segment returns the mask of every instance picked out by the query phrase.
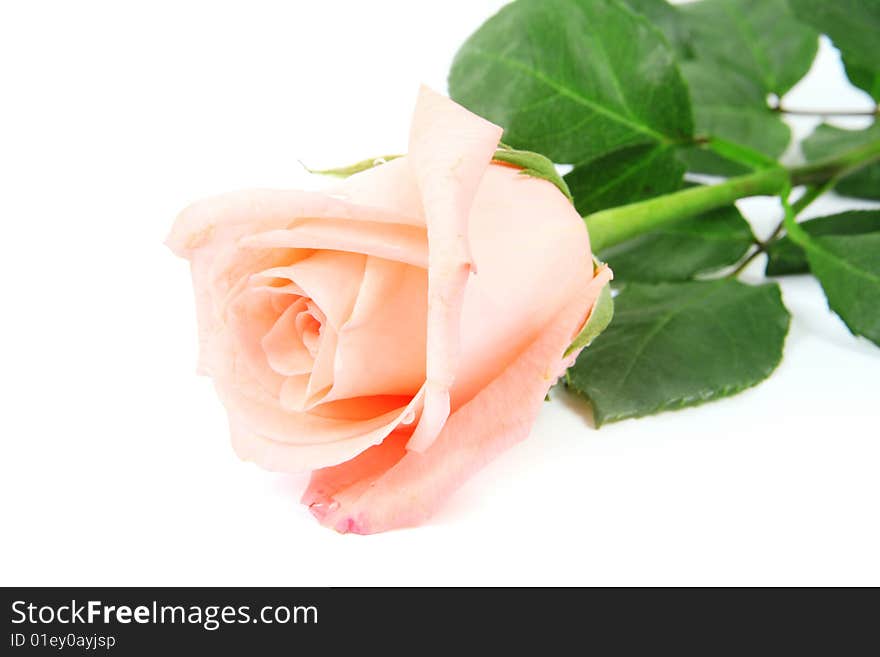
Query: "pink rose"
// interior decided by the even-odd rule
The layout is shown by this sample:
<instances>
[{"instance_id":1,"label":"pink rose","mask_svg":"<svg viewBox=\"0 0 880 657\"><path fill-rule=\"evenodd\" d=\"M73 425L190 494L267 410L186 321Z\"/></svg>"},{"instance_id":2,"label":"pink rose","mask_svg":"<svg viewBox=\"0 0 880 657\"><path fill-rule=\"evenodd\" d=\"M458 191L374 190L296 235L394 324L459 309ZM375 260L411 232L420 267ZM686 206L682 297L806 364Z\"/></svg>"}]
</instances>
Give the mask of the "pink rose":
<instances>
[{"instance_id":1,"label":"pink rose","mask_svg":"<svg viewBox=\"0 0 880 657\"><path fill-rule=\"evenodd\" d=\"M503 130L424 87L419 95L411 127L408 155L346 179L333 194L266 189L232 193L196 202L181 213L167 242L176 254L191 260L201 343L200 371L212 376L228 413L233 446L240 458L280 472L314 470L303 499L321 523L342 532L371 533L421 523L458 485L503 450L527 436L548 390L575 356L563 357L611 274L604 266L595 273L585 226L570 202L554 184L492 160Z\"/></svg>"}]
</instances>

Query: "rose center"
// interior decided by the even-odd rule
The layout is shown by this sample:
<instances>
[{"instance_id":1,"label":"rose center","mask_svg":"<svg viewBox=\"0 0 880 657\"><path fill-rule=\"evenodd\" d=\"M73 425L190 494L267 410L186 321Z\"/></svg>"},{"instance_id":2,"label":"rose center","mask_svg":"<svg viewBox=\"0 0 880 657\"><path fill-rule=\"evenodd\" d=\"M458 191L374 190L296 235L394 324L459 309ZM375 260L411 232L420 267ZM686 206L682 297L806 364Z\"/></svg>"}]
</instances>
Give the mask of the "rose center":
<instances>
[{"instance_id":1,"label":"rose center","mask_svg":"<svg viewBox=\"0 0 880 657\"><path fill-rule=\"evenodd\" d=\"M303 344L313 358L317 355L319 345L322 326L320 320L315 317L311 311L300 312L296 319L295 326Z\"/></svg>"}]
</instances>

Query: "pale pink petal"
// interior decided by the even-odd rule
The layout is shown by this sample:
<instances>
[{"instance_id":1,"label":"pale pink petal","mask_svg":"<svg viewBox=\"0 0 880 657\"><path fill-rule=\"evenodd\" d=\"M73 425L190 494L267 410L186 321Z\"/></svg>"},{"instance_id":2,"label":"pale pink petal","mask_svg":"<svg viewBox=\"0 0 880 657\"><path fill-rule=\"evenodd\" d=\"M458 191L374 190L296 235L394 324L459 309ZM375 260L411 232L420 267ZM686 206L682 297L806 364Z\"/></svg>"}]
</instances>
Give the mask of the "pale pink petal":
<instances>
[{"instance_id":1,"label":"pale pink petal","mask_svg":"<svg viewBox=\"0 0 880 657\"><path fill-rule=\"evenodd\" d=\"M476 191L497 147L502 132L501 128L473 114L444 96L422 86L418 97L411 127L408 159L421 194L428 235L429 267L427 336L427 385L423 415L408 445L409 449L424 450L432 443L442 428L449 409L449 393L459 361L460 317L465 288L472 263L468 241L468 218Z\"/></svg>"},{"instance_id":2,"label":"pale pink petal","mask_svg":"<svg viewBox=\"0 0 880 657\"><path fill-rule=\"evenodd\" d=\"M464 481L503 451L528 435L549 388L572 362L576 354L563 358L564 352L581 327L601 289L610 277L610 271L605 267L591 280L591 272L582 270L583 284L577 288L562 312L547 324L534 342L494 380L450 416L437 440L423 454L408 449L401 457L398 442L392 441L358 457L353 462L316 472L303 498L323 524L340 532L373 533L420 524L434 512Z\"/></svg>"},{"instance_id":3,"label":"pale pink petal","mask_svg":"<svg viewBox=\"0 0 880 657\"><path fill-rule=\"evenodd\" d=\"M425 310L427 303L427 274L424 269L369 256L362 285L349 320L343 326L339 333L334 367L333 386L323 401L380 394L413 395L420 389L425 379Z\"/></svg>"},{"instance_id":4,"label":"pale pink petal","mask_svg":"<svg viewBox=\"0 0 880 657\"><path fill-rule=\"evenodd\" d=\"M251 461L268 470L286 472L298 472L315 469L348 461L371 447L380 443L405 421L411 418L421 402L420 395L413 398L407 405L364 420L345 420L322 417L313 413L286 413L279 408L276 399L271 405L242 395L217 387L228 410L233 447L241 460Z\"/></svg>"},{"instance_id":5,"label":"pale pink petal","mask_svg":"<svg viewBox=\"0 0 880 657\"><path fill-rule=\"evenodd\" d=\"M400 427L380 444L369 448L355 458L335 466L317 470L312 474L308 486L301 499L302 503L313 508L313 512L326 512L326 506L338 501L334 499L361 482L366 481L372 482L391 468L406 454L406 443L409 437L404 427ZM312 506L317 502L321 504L320 508L316 509Z\"/></svg>"},{"instance_id":6,"label":"pale pink petal","mask_svg":"<svg viewBox=\"0 0 880 657\"><path fill-rule=\"evenodd\" d=\"M271 294L263 288L253 288L243 292L230 304L227 316L228 327L236 344L236 349L242 359L241 365L247 367L253 375L268 392L278 393L284 378L270 366L262 342L263 338L270 332L278 320L280 313L277 300L281 299L290 305L298 298L293 296L281 297ZM215 369L222 369L222 365L216 364ZM228 359L230 354L226 354L223 358Z\"/></svg>"},{"instance_id":7,"label":"pale pink petal","mask_svg":"<svg viewBox=\"0 0 880 657\"><path fill-rule=\"evenodd\" d=\"M369 486L403 458L407 451L406 444L412 434L401 428L391 434L380 444L371 447L353 459L335 466L315 471L301 500L319 521L345 503L355 501L365 488Z\"/></svg>"},{"instance_id":8,"label":"pale pink petal","mask_svg":"<svg viewBox=\"0 0 880 657\"><path fill-rule=\"evenodd\" d=\"M313 358L316 357L319 350L321 335L323 329L323 325L317 307L310 299L306 304L308 309L296 317L295 325L295 329L302 340L304 346Z\"/></svg>"},{"instance_id":9,"label":"pale pink petal","mask_svg":"<svg viewBox=\"0 0 880 657\"><path fill-rule=\"evenodd\" d=\"M549 318L556 316L568 303L573 290L581 285L583 267L591 267L589 239L583 221L567 198L552 183L526 175L511 167L492 165L485 173L472 208L469 232L472 255L478 271L470 277L466 290L461 319L461 356L452 395L452 409L457 408L470 399L537 337Z\"/></svg>"},{"instance_id":10,"label":"pale pink petal","mask_svg":"<svg viewBox=\"0 0 880 657\"><path fill-rule=\"evenodd\" d=\"M230 244L247 235L289 227L299 220L321 218L366 222L418 225L418 220L404 216L392 209L362 206L325 194L292 190L277 190L255 189L228 193L204 199L187 207L179 214L166 243L177 255L189 258L194 251L214 243Z\"/></svg>"},{"instance_id":11,"label":"pale pink petal","mask_svg":"<svg viewBox=\"0 0 880 657\"><path fill-rule=\"evenodd\" d=\"M347 253L336 251L320 251L287 268L285 272L324 313L329 323L338 331L342 324L348 320L358 294L364 274L366 256L358 253Z\"/></svg>"},{"instance_id":12,"label":"pale pink petal","mask_svg":"<svg viewBox=\"0 0 880 657\"><path fill-rule=\"evenodd\" d=\"M381 165L349 177L339 184L333 191L342 197L356 204L390 209L399 213L414 225L424 227L425 223L422 203L420 192L407 157L403 156Z\"/></svg>"},{"instance_id":13,"label":"pale pink petal","mask_svg":"<svg viewBox=\"0 0 880 657\"><path fill-rule=\"evenodd\" d=\"M334 219L309 219L298 221L293 228L262 232L242 238L239 242L241 246L268 249L287 248L328 249L376 256L422 267L428 267L428 246L424 229L412 226L371 222L357 222Z\"/></svg>"},{"instance_id":14,"label":"pale pink petal","mask_svg":"<svg viewBox=\"0 0 880 657\"><path fill-rule=\"evenodd\" d=\"M325 325L322 329L321 336L313 368L309 380L304 408L309 409L322 401L333 384L334 378L335 364L338 335L331 326Z\"/></svg>"},{"instance_id":15,"label":"pale pink petal","mask_svg":"<svg viewBox=\"0 0 880 657\"><path fill-rule=\"evenodd\" d=\"M389 412L398 410L407 406L412 399L412 395L378 395L374 396L351 398L324 402L312 409L310 413L321 417L340 420L367 420ZM401 420L401 425L410 425L416 414L412 413Z\"/></svg>"},{"instance_id":16,"label":"pale pink petal","mask_svg":"<svg viewBox=\"0 0 880 657\"><path fill-rule=\"evenodd\" d=\"M223 337L222 306L227 302L230 292L243 277L278 264L289 265L295 259L287 252L287 262L279 263L273 250L244 252L237 246L240 238L255 233L287 228L302 219L325 218L342 221L399 224L405 228L420 225L422 219L408 217L393 209L363 206L324 194L291 190L261 190L257 189L227 193L202 200L190 205L179 214L165 243L177 254L191 261L193 282L199 330L199 372L212 375L218 368L217 363L224 358L225 341ZM421 246L418 261L427 266L426 246ZM357 251L355 244L350 244L351 250ZM418 244L410 246L419 251Z\"/></svg>"},{"instance_id":17,"label":"pale pink petal","mask_svg":"<svg viewBox=\"0 0 880 657\"><path fill-rule=\"evenodd\" d=\"M266 268L277 264L278 255L252 251L248 267L242 267L240 261L230 268L223 268L230 259L230 252L237 250L233 247L217 245L195 250L190 254L192 278L196 304L199 336L199 362L198 369L200 373L212 375L219 369L218 362L227 357L224 351L226 347L225 335L226 329L224 318L228 315L230 304L235 302L247 285L250 268ZM278 297L269 304L276 309L278 315L290 302L290 294L295 292L262 285L261 290ZM287 260L293 260L300 254L288 253Z\"/></svg>"},{"instance_id":18,"label":"pale pink petal","mask_svg":"<svg viewBox=\"0 0 880 657\"><path fill-rule=\"evenodd\" d=\"M287 376L306 374L311 370L314 359L304 344L295 325L299 315L306 309L307 304L306 299L300 297L287 308L260 341L264 353L271 368L280 375Z\"/></svg>"},{"instance_id":19,"label":"pale pink petal","mask_svg":"<svg viewBox=\"0 0 880 657\"><path fill-rule=\"evenodd\" d=\"M302 412L306 406L309 378L309 373L305 373L286 377L281 387L279 395L279 400L281 407L285 410L297 413Z\"/></svg>"}]
</instances>

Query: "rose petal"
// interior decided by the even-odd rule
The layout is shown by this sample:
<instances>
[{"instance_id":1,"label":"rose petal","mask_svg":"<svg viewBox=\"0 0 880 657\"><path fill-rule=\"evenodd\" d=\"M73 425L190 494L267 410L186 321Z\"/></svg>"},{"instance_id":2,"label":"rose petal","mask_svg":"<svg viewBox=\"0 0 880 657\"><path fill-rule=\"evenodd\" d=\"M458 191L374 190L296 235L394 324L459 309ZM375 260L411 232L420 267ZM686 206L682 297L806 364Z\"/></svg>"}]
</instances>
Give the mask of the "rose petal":
<instances>
[{"instance_id":1,"label":"rose petal","mask_svg":"<svg viewBox=\"0 0 880 657\"><path fill-rule=\"evenodd\" d=\"M412 433L398 430L386 438L381 444L371 447L353 459L335 466L315 471L301 500L320 521L332 508L341 504L337 496L344 496L350 499L356 499L359 494L400 460L406 453L406 443Z\"/></svg>"},{"instance_id":2,"label":"rose petal","mask_svg":"<svg viewBox=\"0 0 880 657\"><path fill-rule=\"evenodd\" d=\"M230 244L247 235L288 227L302 219L326 218L359 222L389 223L413 226L419 224L418 220L404 216L394 210L359 205L325 194L292 190L261 190L257 189L227 193L202 200L187 207L179 214L166 243L179 256L189 258L195 250L215 244Z\"/></svg>"},{"instance_id":3,"label":"rose petal","mask_svg":"<svg viewBox=\"0 0 880 657\"><path fill-rule=\"evenodd\" d=\"M423 223L420 218L407 217L392 209L359 205L324 194L291 190L246 190L210 197L190 205L179 214L165 243L177 254L191 261L199 332L199 372L213 376L225 355L224 328L219 307L226 302L230 291L241 277L281 263L271 261L277 256L252 249L249 258L236 245L244 235L286 228L301 218L330 218L355 222L373 222L416 226ZM421 262L427 267L426 247L421 247Z\"/></svg>"},{"instance_id":4,"label":"rose petal","mask_svg":"<svg viewBox=\"0 0 880 657\"><path fill-rule=\"evenodd\" d=\"M329 391L333 384L334 378L336 351L338 339L338 335L332 326L326 325L322 329L321 337L313 368L309 380L306 395L304 409L308 410L322 401Z\"/></svg>"},{"instance_id":5,"label":"rose petal","mask_svg":"<svg viewBox=\"0 0 880 657\"><path fill-rule=\"evenodd\" d=\"M285 277L289 276L317 305L326 316L329 323L338 331L342 324L348 320L355 302L363 279L366 260L365 255L333 251L321 251L285 269Z\"/></svg>"},{"instance_id":6,"label":"rose petal","mask_svg":"<svg viewBox=\"0 0 880 657\"><path fill-rule=\"evenodd\" d=\"M550 386L560 377L576 355L563 359L563 353L582 325L599 292L610 277L610 271L606 268L590 281L591 272L582 272L584 283L575 292L558 317L552 318L532 344L494 380L465 405L450 416L437 440L423 453L407 450L401 455L399 440L389 440L346 463L315 472L303 498L323 524L340 532L373 533L420 524L436 510L464 481L503 451L528 435Z\"/></svg>"},{"instance_id":7,"label":"rose petal","mask_svg":"<svg viewBox=\"0 0 880 657\"><path fill-rule=\"evenodd\" d=\"M279 400L282 408L289 411L298 413L303 411L306 405L309 379L309 373L286 377L281 387L279 395Z\"/></svg>"},{"instance_id":8,"label":"rose petal","mask_svg":"<svg viewBox=\"0 0 880 657\"><path fill-rule=\"evenodd\" d=\"M338 185L333 191L345 197L350 201L357 204L392 209L411 221L413 225L424 227L425 223L421 195L408 159L404 156L351 176Z\"/></svg>"},{"instance_id":9,"label":"rose petal","mask_svg":"<svg viewBox=\"0 0 880 657\"><path fill-rule=\"evenodd\" d=\"M264 353L271 368L280 375L289 376L309 373L312 368L314 359L304 344L296 327L296 323L300 314L304 312L307 306L307 300L300 297L284 311L271 328L262 338L260 342Z\"/></svg>"},{"instance_id":10,"label":"rose petal","mask_svg":"<svg viewBox=\"0 0 880 657\"><path fill-rule=\"evenodd\" d=\"M360 291L349 320L339 332L334 369L333 386L323 401L362 396L383 394L412 395L419 390L425 379L425 310L427 303L427 274L424 269L375 257L369 257Z\"/></svg>"},{"instance_id":11,"label":"rose petal","mask_svg":"<svg viewBox=\"0 0 880 657\"><path fill-rule=\"evenodd\" d=\"M485 173L472 207L469 234L472 254L478 270L468 281L461 317L461 356L452 395L453 410L468 401L534 340L549 319L557 315L568 302L574 289L582 284L584 267L591 267L589 239L583 221L567 198L551 183L526 175L511 167L492 165Z\"/></svg>"},{"instance_id":12,"label":"rose petal","mask_svg":"<svg viewBox=\"0 0 880 657\"><path fill-rule=\"evenodd\" d=\"M336 250L376 256L426 268L428 264L428 248L424 229L406 225L334 219L305 219L297 222L292 228L267 231L244 237L239 242L240 246L263 248L300 248Z\"/></svg>"},{"instance_id":13,"label":"rose petal","mask_svg":"<svg viewBox=\"0 0 880 657\"><path fill-rule=\"evenodd\" d=\"M422 86L418 97L411 127L408 159L421 193L428 235L429 261L427 340L427 387L422 417L408 445L409 449L424 450L434 441L442 428L449 410L449 390L453 383L459 359L460 315L471 263L468 241L468 217L476 191L497 147L502 132L501 128L473 114L444 96Z\"/></svg>"},{"instance_id":14,"label":"rose petal","mask_svg":"<svg viewBox=\"0 0 880 657\"><path fill-rule=\"evenodd\" d=\"M419 394L406 405L365 420L349 420L328 418L312 413L293 414L282 411L275 400L261 401L240 394L240 390L231 390L226 386L218 385L218 391L228 411L233 447L241 460L251 461L268 470L286 472L300 472L345 462L375 445L380 443L417 409L421 402Z\"/></svg>"},{"instance_id":15,"label":"rose petal","mask_svg":"<svg viewBox=\"0 0 880 657\"><path fill-rule=\"evenodd\" d=\"M236 343L238 352L243 360L242 366L246 366L264 388L271 393L278 393L283 382L283 376L271 367L262 343L263 338L269 333L277 322L283 306L278 305L279 297L268 292L263 288L246 289L230 304L227 318L229 329ZM296 297L288 296L284 301L289 305L295 302Z\"/></svg>"}]
</instances>

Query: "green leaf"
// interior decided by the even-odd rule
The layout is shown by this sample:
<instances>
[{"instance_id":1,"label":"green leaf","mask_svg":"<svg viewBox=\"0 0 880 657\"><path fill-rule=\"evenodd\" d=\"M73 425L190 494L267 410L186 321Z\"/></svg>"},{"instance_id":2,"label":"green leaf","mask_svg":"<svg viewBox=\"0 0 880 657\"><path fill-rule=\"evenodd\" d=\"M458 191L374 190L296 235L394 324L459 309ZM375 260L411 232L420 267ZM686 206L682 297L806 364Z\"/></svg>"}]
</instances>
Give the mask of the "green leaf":
<instances>
[{"instance_id":1,"label":"green leaf","mask_svg":"<svg viewBox=\"0 0 880 657\"><path fill-rule=\"evenodd\" d=\"M770 168L777 168L779 164L776 159L770 157L751 147L746 146L741 143L732 142L717 136L710 136L707 141L708 146L715 152L723 157L738 163L742 164L751 170L758 170Z\"/></svg>"},{"instance_id":2,"label":"green leaf","mask_svg":"<svg viewBox=\"0 0 880 657\"><path fill-rule=\"evenodd\" d=\"M819 126L810 137L802 142L802 149L808 161L814 161L834 157L851 149L870 142L880 140L880 123L875 121L870 127L864 130L847 130L824 124ZM869 199L880 199L880 162L866 166L843 178L835 187L836 191L843 195Z\"/></svg>"},{"instance_id":3,"label":"green leaf","mask_svg":"<svg viewBox=\"0 0 880 657\"><path fill-rule=\"evenodd\" d=\"M690 84L698 133L725 140L753 150L772 160L778 159L785 150L790 140L790 130L777 112L773 112L766 104L766 93L752 81L735 72L721 69L715 65L697 62L684 62L680 68ZM680 154L691 171L728 176L742 174L750 168L714 152L711 142L700 147L693 147Z\"/></svg>"},{"instance_id":4,"label":"green leaf","mask_svg":"<svg viewBox=\"0 0 880 657\"><path fill-rule=\"evenodd\" d=\"M772 93L780 97L793 87L809 70L818 48L818 33L795 18L789 9L786 0L705 0L680 6L690 33L696 60L716 67L715 73L723 83L727 81L728 73L733 73L750 82L765 95Z\"/></svg>"},{"instance_id":5,"label":"green leaf","mask_svg":"<svg viewBox=\"0 0 880 657\"><path fill-rule=\"evenodd\" d=\"M565 356L579 349L589 346L608 326L613 318L614 310L614 303L611 294L611 286L605 285L600 293L584 326L579 334L565 352Z\"/></svg>"},{"instance_id":6,"label":"green leaf","mask_svg":"<svg viewBox=\"0 0 880 657\"><path fill-rule=\"evenodd\" d=\"M864 336L880 346L880 232L861 234L851 234L811 236L802 225L795 223L787 217L786 228L791 239L806 252L807 260L811 271L821 283L831 309L838 314L853 334Z\"/></svg>"},{"instance_id":7,"label":"green leaf","mask_svg":"<svg viewBox=\"0 0 880 657\"><path fill-rule=\"evenodd\" d=\"M880 232L880 210L856 210L806 221L799 224L807 234L813 237L832 235L858 235L867 233ZM770 243L767 249L768 259L765 273L770 276L805 273L810 270L804 250L787 236Z\"/></svg>"},{"instance_id":8,"label":"green leaf","mask_svg":"<svg viewBox=\"0 0 880 657\"><path fill-rule=\"evenodd\" d=\"M638 281L652 282L667 281L684 281L698 275L712 272L739 261L755 241L749 225L735 206L728 206L667 227L646 233L635 238L601 251L600 257L609 263L615 274L615 282Z\"/></svg>"},{"instance_id":9,"label":"green leaf","mask_svg":"<svg viewBox=\"0 0 880 657\"><path fill-rule=\"evenodd\" d=\"M667 145L652 144L635 146L614 152L585 164L578 165L564 177L574 196L577 210L583 215L607 208L634 202L676 190L681 186L685 168L676 156L674 149Z\"/></svg>"},{"instance_id":10,"label":"green leaf","mask_svg":"<svg viewBox=\"0 0 880 657\"><path fill-rule=\"evenodd\" d=\"M681 6L680 11L690 36L694 59L681 63L681 70L688 82L692 95L697 134L715 137L743 146L773 160L778 159L790 141L790 129L767 104L768 94L784 95L809 69L818 47L818 34L794 19L784 0L704 0ZM691 171L720 175L738 175L750 168L730 159L730 153L720 154L710 144L681 153Z\"/></svg>"},{"instance_id":11,"label":"green leaf","mask_svg":"<svg viewBox=\"0 0 880 657\"><path fill-rule=\"evenodd\" d=\"M880 200L880 164L874 164L866 167L851 174L843 179L836 185L835 190L842 195L860 198Z\"/></svg>"},{"instance_id":12,"label":"green leaf","mask_svg":"<svg viewBox=\"0 0 880 657\"><path fill-rule=\"evenodd\" d=\"M675 55L663 35L644 18L616 0L520 0L504 7L465 42L454 59L449 78L450 95L468 108L505 128L505 141L517 148L541 152L557 162L582 163L634 145L688 141L693 131L687 90L675 63Z\"/></svg>"},{"instance_id":13,"label":"green leaf","mask_svg":"<svg viewBox=\"0 0 880 657\"><path fill-rule=\"evenodd\" d=\"M591 401L596 425L698 404L735 394L765 379L780 362L790 319L776 284L749 286L731 279L700 282L648 284L629 283L615 299L615 318L609 327L588 349L584 350L566 376L567 385Z\"/></svg>"},{"instance_id":14,"label":"green leaf","mask_svg":"<svg viewBox=\"0 0 880 657\"><path fill-rule=\"evenodd\" d=\"M847 75L852 83L869 93L876 101L880 101L880 3L875 0L788 0L795 13L801 20L828 35L841 52Z\"/></svg>"},{"instance_id":15,"label":"green leaf","mask_svg":"<svg viewBox=\"0 0 880 657\"><path fill-rule=\"evenodd\" d=\"M638 13L643 15L663 32L669 42L674 48L679 57L684 59L692 56L689 31L678 13L678 9L664 0L624 0L625 4Z\"/></svg>"},{"instance_id":16,"label":"green leaf","mask_svg":"<svg viewBox=\"0 0 880 657\"><path fill-rule=\"evenodd\" d=\"M776 160L783 154L790 140L790 129L777 113L766 108L730 105L716 103L694 104L695 120L700 134L716 137L747 147L770 159ZM726 157L712 148L711 144L699 145L681 151L680 156L690 171L713 175L728 176L740 175L749 171L750 167Z\"/></svg>"},{"instance_id":17,"label":"green leaf","mask_svg":"<svg viewBox=\"0 0 880 657\"><path fill-rule=\"evenodd\" d=\"M560 176L553 163L547 158L541 154L529 151L516 150L506 146L502 146L496 152L493 159L522 169L523 174L549 181L557 187L569 200L573 202L572 195L564 179Z\"/></svg>"},{"instance_id":18,"label":"green leaf","mask_svg":"<svg viewBox=\"0 0 880 657\"><path fill-rule=\"evenodd\" d=\"M864 336L880 346L880 232L853 236L825 236L811 239L806 249L811 271L821 282L831 309L839 315L853 334Z\"/></svg>"},{"instance_id":19,"label":"green leaf","mask_svg":"<svg viewBox=\"0 0 880 657\"><path fill-rule=\"evenodd\" d=\"M312 169L303 164L303 167L309 172L314 174L341 177L347 177L375 167L397 158L401 157L401 155L386 155L373 158L369 158L347 166L322 170Z\"/></svg>"}]
</instances>

